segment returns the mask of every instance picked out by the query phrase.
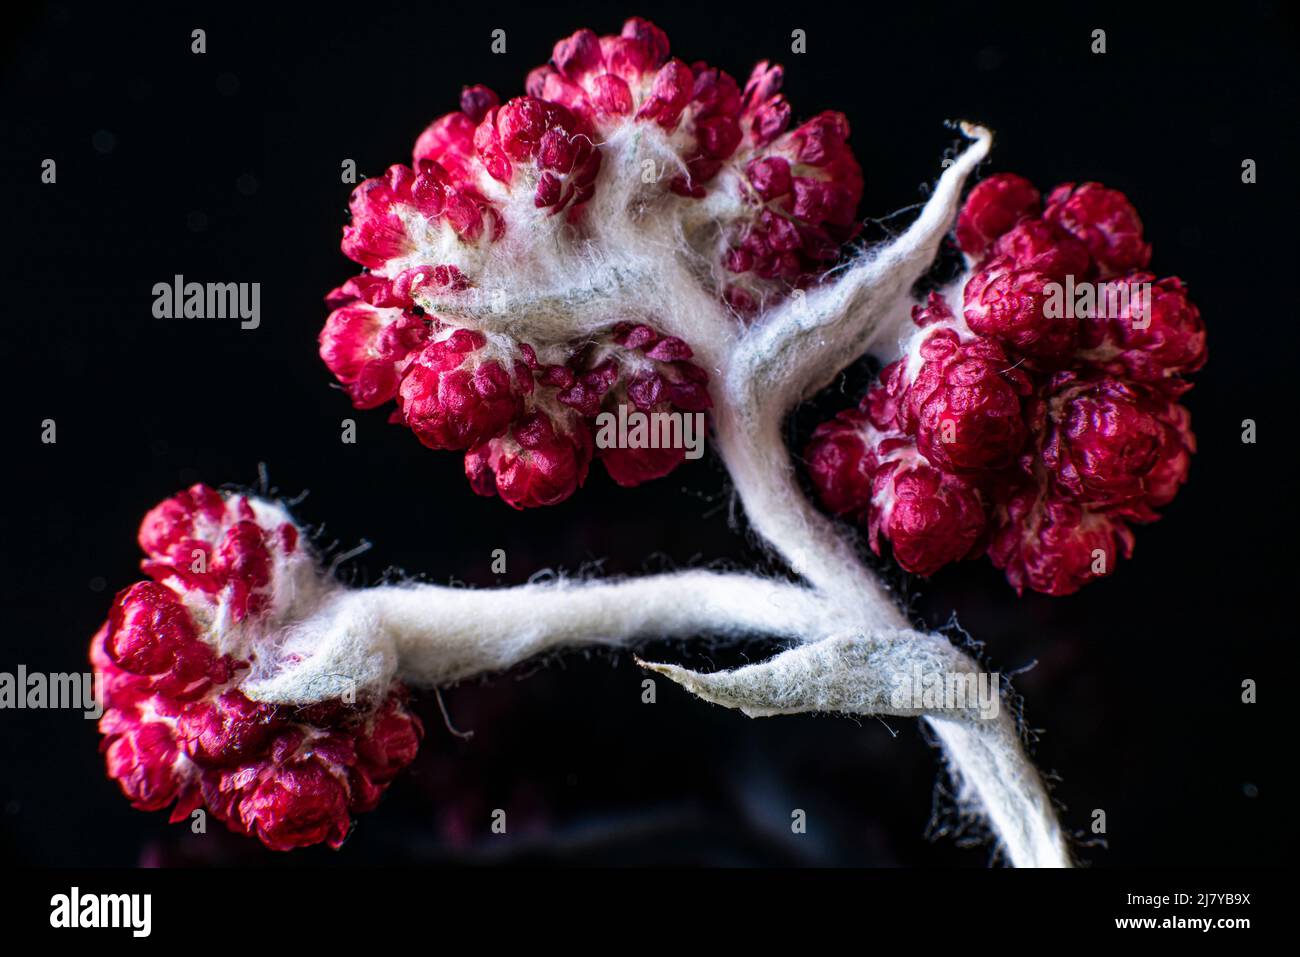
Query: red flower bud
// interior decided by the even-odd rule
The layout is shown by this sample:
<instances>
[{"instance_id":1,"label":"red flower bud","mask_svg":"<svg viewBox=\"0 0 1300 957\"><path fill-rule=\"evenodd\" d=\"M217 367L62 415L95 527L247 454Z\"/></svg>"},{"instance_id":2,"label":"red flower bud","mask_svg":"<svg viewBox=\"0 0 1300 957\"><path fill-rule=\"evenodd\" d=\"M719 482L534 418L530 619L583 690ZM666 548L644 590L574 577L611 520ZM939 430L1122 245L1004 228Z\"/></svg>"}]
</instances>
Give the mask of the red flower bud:
<instances>
[{"instance_id":1,"label":"red flower bud","mask_svg":"<svg viewBox=\"0 0 1300 957\"><path fill-rule=\"evenodd\" d=\"M153 686L168 694L191 694L193 686L206 681L213 666L215 657L209 648L200 641L188 611L170 589L154 582L139 582L119 593L110 611L108 631L105 640L105 648L112 661L126 672L150 678Z\"/></svg>"},{"instance_id":2,"label":"red flower bud","mask_svg":"<svg viewBox=\"0 0 1300 957\"><path fill-rule=\"evenodd\" d=\"M872 482L878 463L872 443L871 425L865 413L851 409L840 412L831 420L818 426L804 454L812 482L824 507L834 515L857 519L864 517L870 505L873 492Z\"/></svg>"},{"instance_id":3,"label":"red flower bud","mask_svg":"<svg viewBox=\"0 0 1300 957\"><path fill-rule=\"evenodd\" d=\"M906 363L900 359L881 370L878 382L869 389L861 404L861 408L869 417L876 428L888 432L906 429L905 420L902 414L902 403L907 397L908 383L906 377Z\"/></svg>"},{"instance_id":4,"label":"red flower bud","mask_svg":"<svg viewBox=\"0 0 1300 957\"><path fill-rule=\"evenodd\" d=\"M236 811L246 833L254 834L271 850L283 851L324 842L335 848L341 846L350 828L349 805L349 789L346 782L339 779L325 763L313 757L282 765L270 766L254 787L241 789Z\"/></svg>"},{"instance_id":5,"label":"red flower bud","mask_svg":"<svg viewBox=\"0 0 1300 957\"><path fill-rule=\"evenodd\" d=\"M385 787L404 768L414 760L419 748L422 729L407 710L399 693L388 698L380 708L367 717L355 740L359 768L363 769L372 783Z\"/></svg>"},{"instance_id":6,"label":"red flower bud","mask_svg":"<svg viewBox=\"0 0 1300 957\"><path fill-rule=\"evenodd\" d=\"M178 735L191 759L206 766L220 767L238 763L243 758L258 756L277 727L277 708L250 700L238 690L230 689L218 695L187 705L181 713L176 726Z\"/></svg>"},{"instance_id":7,"label":"red flower bud","mask_svg":"<svg viewBox=\"0 0 1300 957\"><path fill-rule=\"evenodd\" d=\"M472 189L476 175L473 137L475 129L482 116L475 118L464 111L444 115L433 121L419 136L413 149L412 168L416 170L424 169L423 163L438 164L448 175L453 183ZM496 96L484 87L480 87L483 93L474 95L470 104L476 110L482 107L484 113L496 105Z\"/></svg>"},{"instance_id":8,"label":"red flower bud","mask_svg":"<svg viewBox=\"0 0 1300 957\"><path fill-rule=\"evenodd\" d=\"M411 313L396 309L378 309L363 303L355 303L333 311L319 337L321 358L343 386L357 408L373 408L395 398L401 376L410 356L430 335L429 323Z\"/></svg>"},{"instance_id":9,"label":"red flower bud","mask_svg":"<svg viewBox=\"0 0 1300 957\"><path fill-rule=\"evenodd\" d=\"M1191 455L1196 451L1196 440L1191 430L1190 415L1184 406L1170 402L1155 412L1163 427L1163 439L1155 466L1145 478L1146 496L1142 509L1128 509L1127 516L1138 522L1149 522L1158 519L1159 515L1155 510L1168 505L1175 497L1179 488L1186 480L1190 469Z\"/></svg>"},{"instance_id":10,"label":"red flower bud","mask_svg":"<svg viewBox=\"0 0 1300 957\"><path fill-rule=\"evenodd\" d=\"M1052 471L1055 484L1066 497L1100 508L1127 503L1146 495L1145 479L1158 462L1165 440L1165 428L1153 412L1150 400L1125 383L1112 379L1086 381L1066 373L1047 403L1048 433L1042 451L1042 462Z\"/></svg>"},{"instance_id":11,"label":"red flower bud","mask_svg":"<svg viewBox=\"0 0 1300 957\"><path fill-rule=\"evenodd\" d=\"M675 127L694 89L694 77L690 68L680 60L672 60L663 66L656 75L648 97L637 114L638 120L653 121L670 130Z\"/></svg>"},{"instance_id":12,"label":"red flower bud","mask_svg":"<svg viewBox=\"0 0 1300 957\"><path fill-rule=\"evenodd\" d=\"M355 261L370 268L382 268L391 260L406 256L420 249L424 230L413 225L416 219L446 227L461 241L476 242L486 222L495 218L483 199L463 182L459 182L439 163L422 158L419 173L402 165L393 165L383 177L369 179L355 187L350 202L352 225L344 228L343 252Z\"/></svg>"},{"instance_id":13,"label":"red flower bud","mask_svg":"<svg viewBox=\"0 0 1300 957\"><path fill-rule=\"evenodd\" d=\"M625 116L631 113L634 106L632 92L626 81L615 75L606 73L592 79L591 104L599 116Z\"/></svg>"},{"instance_id":14,"label":"red flower bud","mask_svg":"<svg viewBox=\"0 0 1300 957\"><path fill-rule=\"evenodd\" d=\"M160 561L182 561L190 557L186 545L203 534L199 528L220 522L225 511L225 500L218 492L202 484L197 484L159 504L146 515L139 532L139 544L146 553Z\"/></svg>"},{"instance_id":15,"label":"red flower bud","mask_svg":"<svg viewBox=\"0 0 1300 957\"><path fill-rule=\"evenodd\" d=\"M407 369L399 389L399 404L403 421L427 447L439 449L463 449L499 434L523 411L523 392L532 388L532 375L522 361L514 362L513 376L498 359L485 357L487 338L481 333L458 328L447 338L428 344L413 360Z\"/></svg>"},{"instance_id":16,"label":"red flower bud","mask_svg":"<svg viewBox=\"0 0 1300 957\"><path fill-rule=\"evenodd\" d=\"M881 467L876 474L873 512L869 527L873 547L878 553L877 534L882 534L891 542L894 558L902 568L917 575L929 576L948 563L969 557L984 533L986 522L984 507L976 490L963 479L905 457Z\"/></svg>"},{"instance_id":17,"label":"red flower bud","mask_svg":"<svg viewBox=\"0 0 1300 957\"><path fill-rule=\"evenodd\" d=\"M817 428L805 455L812 481L824 506L834 514L866 522L871 548L880 554L882 537L891 542L895 559L905 570L928 577L947 563L969 556L980 541L986 526L984 506L976 489L961 478L927 465L910 439L878 431L863 411L847 410Z\"/></svg>"},{"instance_id":18,"label":"red flower bud","mask_svg":"<svg viewBox=\"0 0 1300 957\"><path fill-rule=\"evenodd\" d=\"M116 779L134 808L147 811L161 810L177 799L181 783L174 768L181 756L169 728L162 722L134 722L106 740L104 749L109 777Z\"/></svg>"},{"instance_id":19,"label":"red flower bud","mask_svg":"<svg viewBox=\"0 0 1300 957\"><path fill-rule=\"evenodd\" d=\"M582 123L564 106L535 97L514 98L501 107L487 111L474 134L474 145L486 171L495 179L507 184L516 183L516 164L532 165L536 175L535 206L549 208L552 213L584 203L590 196L601 159Z\"/></svg>"},{"instance_id":20,"label":"red flower bud","mask_svg":"<svg viewBox=\"0 0 1300 957\"><path fill-rule=\"evenodd\" d=\"M721 256L725 270L735 275L727 289L728 300L742 312L752 312L768 299L782 295L789 287L804 284L835 261L841 245L857 234L856 210L864 187L860 169L847 143L850 128L844 115L827 111L787 133L777 135L789 120L789 105L773 92L782 80L779 70L759 64L742 99L742 118L749 118L750 137L740 148L751 157L744 165L745 185L752 199L752 214L737 220ZM693 176L692 183L705 181Z\"/></svg>"},{"instance_id":21,"label":"red flower bud","mask_svg":"<svg viewBox=\"0 0 1300 957\"><path fill-rule=\"evenodd\" d=\"M1097 267L1099 278L1105 279L1136 269L1145 269L1150 260L1151 247L1143 241L1143 225L1137 213L1124 194L1096 183L1086 183L1076 188L1073 184L1065 184L1056 188L1049 197L1043 218L1084 244Z\"/></svg>"},{"instance_id":22,"label":"red flower bud","mask_svg":"<svg viewBox=\"0 0 1300 957\"><path fill-rule=\"evenodd\" d=\"M922 363L899 411L908 433L915 435L918 449L933 466L959 474L1003 468L1015 459L1027 434L1021 412L1021 397L1029 392L1029 381L993 340L980 338L963 343L952 329L941 329L929 334L919 350Z\"/></svg>"},{"instance_id":23,"label":"red flower bud","mask_svg":"<svg viewBox=\"0 0 1300 957\"><path fill-rule=\"evenodd\" d=\"M475 491L481 495L498 495L513 507L519 509L556 504L570 497L585 481L593 450L592 437L585 423L575 416L561 416L557 422L544 412L536 411L515 422L504 435L478 444L467 452L465 462L466 475Z\"/></svg>"},{"instance_id":24,"label":"red flower bud","mask_svg":"<svg viewBox=\"0 0 1300 957\"><path fill-rule=\"evenodd\" d=\"M574 81L580 81L601 67L603 59L599 37L589 29L581 29L568 38L558 41L554 46L551 62L557 70L567 78Z\"/></svg>"},{"instance_id":25,"label":"red flower bud","mask_svg":"<svg viewBox=\"0 0 1300 957\"><path fill-rule=\"evenodd\" d=\"M1137 273L1103 285L1097 296L1102 299L1121 298L1112 291L1120 287L1125 293L1123 306L1103 319L1086 324L1088 352L1085 357L1103 369L1141 382L1166 384L1176 395L1188 387L1178 377L1200 370L1206 360L1206 332L1197 307L1188 299L1186 287L1176 277L1155 281L1150 273ZM1144 298L1141 291L1149 289L1149 297Z\"/></svg>"},{"instance_id":26,"label":"red flower bud","mask_svg":"<svg viewBox=\"0 0 1300 957\"><path fill-rule=\"evenodd\" d=\"M620 323L573 360L570 367L552 367L540 370L539 383L557 388L555 399L585 418L594 419L604 413L614 416L643 412L655 430L656 439L641 447L607 444L599 449L599 456L610 474L619 485L634 486L666 475L686 460L686 420L661 419L664 414L681 416L708 411L711 406L707 374L690 360L694 353L680 337L664 336L645 324ZM662 420L669 423L666 443L657 424Z\"/></svg>"},{"instance_id":27,"label":"red flower bud","mask_svg":"<svg viewBox=\"0 0 1300 957\"><path fill-rule=\"evenodd\" d=\"M1046 594L1059 596L1071 594L1089 582L1112 573L1120 557L1131 557L1134 536L1124 522L1032 487L1011 497L1006 505L1004 519L989 545L989 556L995 566L1005 571L1009 582L1020 595L1026 587Z\"/></svg>"},{"instance_id":28,"label":"red flower bud","mask_svg":"<svg viewBox=\"0 0 1300 957\"><path fill-rule=\"evenodd\" d=\"M1009 230L1022 218L1037 216L1041 208L1041 198L1037 190L1029 181L1015 174L1003 173L989 177L976 185L969 195L958 217L956 231L959 247L969 256L978 260L985 255L993 241Z\"/></svg>"},{"instance_id":29,"label":"red flower bud","mask_svg":"<svg viewBox=\"0 0 1300 957\"><path fill-rule=\"evenodd\" d=\"M973 332L999 340L1016 351L1053 365L1064 363L1074 352L1078 342L1080 321L1060 299L1061 315L1051 315L1049 305L1051 277L1032 269L1016 267L1012 259L994 259L985 263L966 284L964 292L964 317Z\"/></svg>"},{"instance_id":30,"label":"red flower bud","mask_svg":"<svg viewBox=\"0 0 1300 957\"><path fill-rule=\"evenodd\" d=\"M1014 227L999 237L993 244L990 257L1011 260L1017 269L1032 270L1058 281L1069 275L1081 279L1088 273L1090 266L1088 251L1079 241L1058 231L1042 219L1021 219Z\"/></svg>"}]
</instances>

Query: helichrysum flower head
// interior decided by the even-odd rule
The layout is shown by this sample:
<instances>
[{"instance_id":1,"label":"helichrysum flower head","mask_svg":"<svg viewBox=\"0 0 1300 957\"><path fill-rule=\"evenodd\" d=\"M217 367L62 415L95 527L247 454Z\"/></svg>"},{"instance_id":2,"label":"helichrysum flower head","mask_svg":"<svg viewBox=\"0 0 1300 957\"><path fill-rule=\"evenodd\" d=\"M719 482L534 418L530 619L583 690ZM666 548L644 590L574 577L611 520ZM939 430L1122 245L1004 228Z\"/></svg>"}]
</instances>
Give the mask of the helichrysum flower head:
<instances>
[{"instance_id":1,"label":"helichrysum flower head","mask_svg":"<svg viewBox=\"0 0 1300 957\"><path fill-rule=\"evenodd\" d=\"M182 820L201 807L236 832L255 836L278 851L323 842L338 847L348 834L353 814L373 809L392 778L414 758L423 732L419 720L405 708L405 691L394 685L380 701L349 701L347 692L302 709L251 700L242 689L259 664L259 653L274 636L311 612L328 588L296 525L278 505L197 485L159 504L144 518L139 537L149 580L136 583L117 594L106 622L91 642L91 662L104 677L105 709L100 725L108 772L135 807L145 810L172 808L171 820Z\"/></svg>"},{"instance_id":2,"label":"helichrysum flower head","mask_svg":"<svg viewBox=\"0 0 1300 957\"><path fill-rule=\"evenodd\" d=\"M1185 480L1195 444L1187 412L1176 400L1191 386L1185 377L1205 364L1205 328L1181 281L1144 272L1152 257L1139 216L1122 193L1094 183L1058 186L1045 203L1031 183L1019 176L1000 173L974 187L957 219L956 238L971 268L947 298L935 292L913 315L917 327L900 360L887 365L856 411L843 413L817 430L806 453L812 479L826 508L864 523L874 549L887 539L900 566L924 576L953 560L987 554L1016 588L1065 595L1110 572L1133 548L1132 524L1155 521ZM896 493L902 476L910 477L909 499Z\"/></svg>"}]
</instances>

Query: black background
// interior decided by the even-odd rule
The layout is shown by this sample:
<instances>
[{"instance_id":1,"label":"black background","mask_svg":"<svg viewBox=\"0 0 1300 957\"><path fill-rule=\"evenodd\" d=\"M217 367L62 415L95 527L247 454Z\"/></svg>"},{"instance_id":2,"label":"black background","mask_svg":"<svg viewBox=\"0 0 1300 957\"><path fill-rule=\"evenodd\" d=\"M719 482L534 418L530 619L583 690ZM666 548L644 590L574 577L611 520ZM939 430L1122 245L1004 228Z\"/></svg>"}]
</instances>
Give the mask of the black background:
<instances>
[{"instance_id":1,"label":"black background","mask_svg":"<svg viewBox=\"0 0 1300 957\"><path fill-rule=\"evenodd\" d=\"M557 508L521 514L470 493L457 454L428 452L380 411L355 413L315 355L325 292L358 270L337 251L350 188L338 178L344 157L370 175L402 160L427 121L454 108L461 85L480 81L510 97L558 39L583 25L615 33L626 14L647 15L668 31L677 56L707 59L743 79L757 58L782 61L797 118L831 107L847 113L867 184L861 215L881 218L921 200L954 136L945 119L979 119L999 133L989 170L1017 170L1041 185L1092 178L1126 191L1145 219L1157 273L1184 277L1210 329L1211 359L1187 399L1200 445L1190 483L1114 577L1070 598L1016 597L986 560L947 569L927 583L884 572L910 594L917 619L938 628L953 611L1003 673L1036 664L1017 678L1042 769L1056 772L1066 827L1085 834L1095 807L1107 812L1107 842L1077 851L1092 866L1276 863L1282 859L1284 808L1274 770L1290 757L1268 705L1287 694L1296 531L1293 403L1297 31L1280 4L1241 2L1213 14L1195 5L1004 9L869 5L643 4L367 4L342 9L186 4L188 10L49 4L10 23L3 62L4 312L0 366L5 384L0 670L77 671L114 592L137 578L136 523L152 504L191 482L257 484L259 462L282 493L311 492L296 512L327 544L375 546L345 567L358 583L377 582L388 568L490 586L490 550L508 551L508 585L548 567L634 573L719 559L763 561L729 523L726 475L708 458L640 489L620 490L597 467L581 493ZM936 755L914 723L806 717L751 721L660 684L657 705L640 703L642 674L626 654L577 655L446 693L447 708L473 741L452 740L430 695L417 702L429 732L421 756L337 853L319 848L278 856L215 825L204 837L131 809L103 773L93 724L67 712L0 712L0 858L32 864L496 862L985 865L988 847L925 837L944 824ZM152 319L152 285L178 274L201 281L261 282L262 327ZM770 648L721 651L657 644L651 654L697 665L736 663ZM487 815L508 808L512 834L490 836ZM1242 679L1260 681L1262 705L1240 703ZM790 809L808 811L808 835L790 834ZM358 444L339 442L342 418L357 418ZM790 55L791 29L807 30L808 53ZM39 183L43 158L57 159L57 185ZM190 30L207 30L207 54L190 54ZM507 30L508 54L490 54L490 32ZM44 418L57 420L58 444L40 444ZM1244 158L1258 161L1258 184L1240 183ZM1257 420L1259 443L1241 443L1242 419ZM1093 28L1107 30L1108 52L1089 52Z\"/></svg>"}]
</instances>

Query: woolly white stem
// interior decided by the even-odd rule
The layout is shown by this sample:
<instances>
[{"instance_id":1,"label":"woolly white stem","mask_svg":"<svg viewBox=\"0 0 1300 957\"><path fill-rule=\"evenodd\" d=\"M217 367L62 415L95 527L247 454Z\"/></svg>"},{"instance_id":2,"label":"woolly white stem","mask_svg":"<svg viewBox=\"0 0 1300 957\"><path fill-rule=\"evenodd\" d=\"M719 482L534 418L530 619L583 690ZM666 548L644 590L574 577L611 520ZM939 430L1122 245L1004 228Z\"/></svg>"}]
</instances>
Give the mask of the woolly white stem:
<instances>
[{"instance_id":1,"label":"woolly white stem","mask_svg":"<svg viewBox=\"0 0 1300 957\"><path fill-rule=\"evenodd\" d=\"M851 623L807 589L791 583L745 574L692 571L622 580L560 581L499 589L476 589L423 585L387 586L355 591L336 589L311 617L294 625L278 644L274 660L263 661L242 690L256 700L300 705L343 694L382 695L396 677L418 686L435 687L476 675L506 669L546 651L590 645L622 646L641 638L737 637L763 635L798 638L822 637Z\"/></svg>"},{"instance_id":2,"label":"woolly white stem","mask_svg":"<svg viewBox=\"0 0 1300 957\"><path fill-rule=\"evenodd\" d=\"M877 330L902 309L901 301L930 265L955 216L966 177L988 153L992 134L980 127L962 127L975 141L942 175L935 190L915 222L895 242L864 256L833 282L783 306L740 340L728 357L715 412L715 441L754 529L800 574L842 606L856 608L867 627L904 627L904 619L873 574L861 565L855 546L802 495L795 477L795 468L779 430L793 406L824 387L862 352Z\"/></svg>"},{"instance_id":3,"label":"woolly white stem","mask_svg":"<svg viewBox=\"0 0 1300 957\"><path fill-rule=\"evenodd\" d=\"M746 575L697 571L628 579L530 585L500 590L443 589L429 586L375 589L365 593L396 642L402 678L423 685L440 685L480 673L504 669L547 651L591 645L624 646L638 639L762 635L785 636L824 635L847 624L826 609L812 592L793 584Z\"/></svg>"},{"instance_id":4,"label":"woolly white stem","mask_svg":"<svg viewBox=\"0 0 1300 957\"><path fill-rule=\"evenodd\" d=\"M779 430L780 422L747 405L744 395L719 403L715 410L715 447L725 463L753 531L784 559L793 571L822 592L829 607L843 608L865 628L902 627L907 623L877 577L864 567L853 544L837 530L832 520L814 508L798 486L794 465Z\"/></svg>"},{"instance_id":5,"label":"woolly white stem","mask_svg":"<svg viewBox=\"0 0 1300 957\"><path fill-rule=\"evenodd\" d=\"M901 629L883 629L868 633L852 632L810 640L760 663L722 672L698 673L670 664L641 664L672 679L705 700L757 717L808 712L824 712L869 715L922 716L932 725L943 747L962 813L986 817L1011 863L1016 866L1069 866L1068 853L1041 780L1022 752L1016 724L1002 700L999 676L979 673L979 665L942 636ZM950 699L938 694L927 700L920 688L960 687L964 678L968 692Z\"/></svg>"},{"instance_id":6,"label":"woolly white stem","mask_svg":"<svg viewBox=\"0 0 1300 957\"><path fill-rule=\"evenodd\" d=\"M794 299L740 341L730 358L715 414L716 443L755 532L818 590L828 606L857 617L864 630L905 629L905 619L876 578L860 562L854 544L808 502L795 479L794 465L780 435L780 425L793 406L822 388L887 329L898 335L891 318L899 313L914 284L929 267L954 219L965 179L988 153L992 134L980 127L964 126L975 142L946 170L919 217L898 240L857 261L842 277L800 300ZM956 722L949 716L931 716L965 805L985 813L1015 866L1069 866L1069 859L1045 789L1010 722ZM931 652L915 643L917 659Z\"/></svg>"},{"instance_id":7,"label":"woolly white stem","mask_svg":"<svg viewBox=\"0 0 1300 957\"><path fill-rule=\"evenodd\" d=\"M284 644L270 678L247 682L243 690L256 700L305 705L323 697L384 692L395 677L415 685L437 687L483 673L504 670L545 652L593 645L626 646L639 639L768 635L796 640L810 655L786 653L769 662L717 676L700 676L672 666L651 666L710 701L744 708L751 716L809 709L808 704L790 699L792 686L811 696L811 708L841 712L920 715L921 709L892 707L888 697L895 678L917 665L928 675L976 671L976 665L942 638L881 625L860 638L862 630L856 611L842 613L825 595L791 583L744 574L694 571L623 580L559 581L502 589L470 589L425 585L387 586L355 591L336 589L315 615L297 625ZM1069 862L1042 783L1021 753L1014 726L1006 717L984 722L969 715L929 714L944 747L963 806L983 808L1016 866L1060 866ZM762 678L776 672L779 702L758 699L765 691ZM845 666L845 654L860 658L859 667ZM749 695L748 706L735 703L741 693ZM790 670L803 669L792 682Z\"/></svg>"},{"instance_id":8,"label":"woolly white stem","mask_svg":"<svg viewBox=\"0 0 1300 957\"><path fill-rule=\"evenodd\" d=\"M926 719L938 736L946 756L949 772L956 786L959 804L987 815L991 827L1014 867L1072 867L1068 850L1049 797L1039 775L1024 753L1014 722L1004 715L994 722L974 722L946 715L928 715Z\"/></svg>"},{"instance_id":9,"label":"woolly white stem","mask_svg":"<svg viewBox=\"0 0 1300 957\"><path fill-rule=\"evenodd\" d=\"M884 328L897 334L896 317L910 314L906 306L912 288L929 268L956 215L964 182L991 149L992 133L981 127L963 124L963 132L975 141L945 170L919 216L897 240L862 254L835 280L779 306L750 334L745 336L732 358L730 376L736 383L747 382L754 398L785 413L796 404L824 388L848 364L868 350Z\"/></svg>"}]
</instances>

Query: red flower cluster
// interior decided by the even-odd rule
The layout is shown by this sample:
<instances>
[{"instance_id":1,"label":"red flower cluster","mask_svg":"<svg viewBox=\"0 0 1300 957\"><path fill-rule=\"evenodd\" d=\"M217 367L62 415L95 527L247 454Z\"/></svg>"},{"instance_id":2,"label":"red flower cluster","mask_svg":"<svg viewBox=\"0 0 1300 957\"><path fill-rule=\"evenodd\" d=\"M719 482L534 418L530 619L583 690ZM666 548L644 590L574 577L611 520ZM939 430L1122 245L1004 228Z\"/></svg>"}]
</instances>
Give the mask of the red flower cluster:
<instances>
[{"instance_id":1,"label":"red flower cluster","mask_svg":"<svg viewBox=\"0 0 1300 957\"><path fill-rule=\"evenodd\" d=\"M1112 571L1119 556L1132 554L1132 524L1155 521L1185 480L1195 445L1188 413L1176 400L1191 386L1183 377L1201 367L1206 359L1205 329L1181 282L1145 273L1151 254L1137 213L1122 194L1094 183L1058 186L1043 204L1037 189L1021 177L1005 173L983 181L971 192L956 224L957 241L974 267L956 304L934 293L912 316L919 328L901 359L886 367L859 406L818 427L806 454L814 484L830 512L865 522L873 550L887 537L901 566L924 576L953 561L987 554L1015 588L1063 596Z\"/></svg>"},{"instance_id":2,"label":"red flower cluster","mask_svg":"<svg viewBox=\"0 0 1300 957\"><path fill-rule=\"evenodd\" d=\"M643 325L619 325L591 337L576 331L572 341L531 342L480 328L447 302L491 304L492 291L480 288L478 266L508 231L536 229L558 212L579 240L589 231L584 219L603 162L620 162L644 188L637 202L659 214L723 224L716 237L717 294L743 314L820 274L854 233L863 177L847 144L848 123L841 114L826 112L792 130L779 67L760 62L744 87L716 67L671 58L665 33L636 17L615 37L582 30L555 45L551 64L529 74L525 96L504 102L482 85L463 90L460 110L435 120L418 138L411 167L399 165L357 187L351 201L352 224L344 229L343 253L368 269L326 297L332 312L320 336L320 355L359 409L397 400L395 417L431 448L466 450L466 471L475 490L521 508L562 502L584 482L594 452L592 419L630 398L638 410L700 412L710 407L706 378L686 343ZM630 486L665 475L684 460L678 449L613 449L600 454L615 481ZM647 178L635 151L638 137L654 141L648 156L676 155Z\"/></svg>"},{"instance_id":3,"label":"red flower cluster","mask_svg":"<svg viewBox=\"0 0 1300 957\"><path fill-rule=\"evenodd\" d=\"M683 168L666 184L675 195L700 200L712 189L723 189L732 201L716 208L727 224L719 252L730 279L721 292L738 311L751 312L786 288L809 281L838 256L840 246L857 231L855 214L863 185L860 169L847 143L850 128L843 114L827 111L791 131L791 107L780 91L783 69L764 61L756 65L743 88L729 74L700 60L689 65L669 55L669 41L663 31L647 21L635 17L626 22L620 35L600 37L585 29L556 44L550 65L532 71L525 86L530 96L565 107L593 128L605 143L615 139L629 123L653 124L669 136Z\"/></svg>"},{"instance_id":4,"label":"red flower cluster","mask_svg":"<svg viewBox=\"0 0 1300 957\"><path fill-rule=\"evenodd\" d=\"M266 629L293 615L284 592L303 592L292 583L315 573L315 562L300 543L298 529L278 507L240 496L226 497L206 486L196 485L155 507L143 521L138 539L147 556L141 566L154 581L138 582L117 595L106 623L92 639L90 658L96 671L104 675L105 712L99 724L109 773L137 809L158 811L174 803L171 820L180 821L202 806L236 832L259 837L268 848L282 851L323 841L337 848L348 834L351 814L372 810L395 775L414 759L423 732L419 720L406 709L400 687L369 709L331 700L300 710L255 702L239 691L253 661L223 651L219 633L228 639Z\"/></svg>"},{"instance_id":5,"label":"red flower cluster","mask_svg":"<svg viewBox=\"0 0 1300 957\"><path fill-rule=\"evenodd\" d=\"M496 495L517 509L562 503L584 483L594 453L595 418L630 401L640 411L704 412L711 407L706 372L691 362L692 350L680 338L663 336L643 324L620 323L585 342L572 345L565 361L544 363L531 345L461 327L408 307L377 306L357 296L374 277L358 277L330 295L336 306L320 337L321 354L359 408L372 408L395 398L398 407L391 419L409 427L424 445L434 449L465 450L465 471L476 493ZM608 448L598 451L612 477L622 485L635 485L667 474L685 459L681 450Z\"/></svg>"}]
</instances>

